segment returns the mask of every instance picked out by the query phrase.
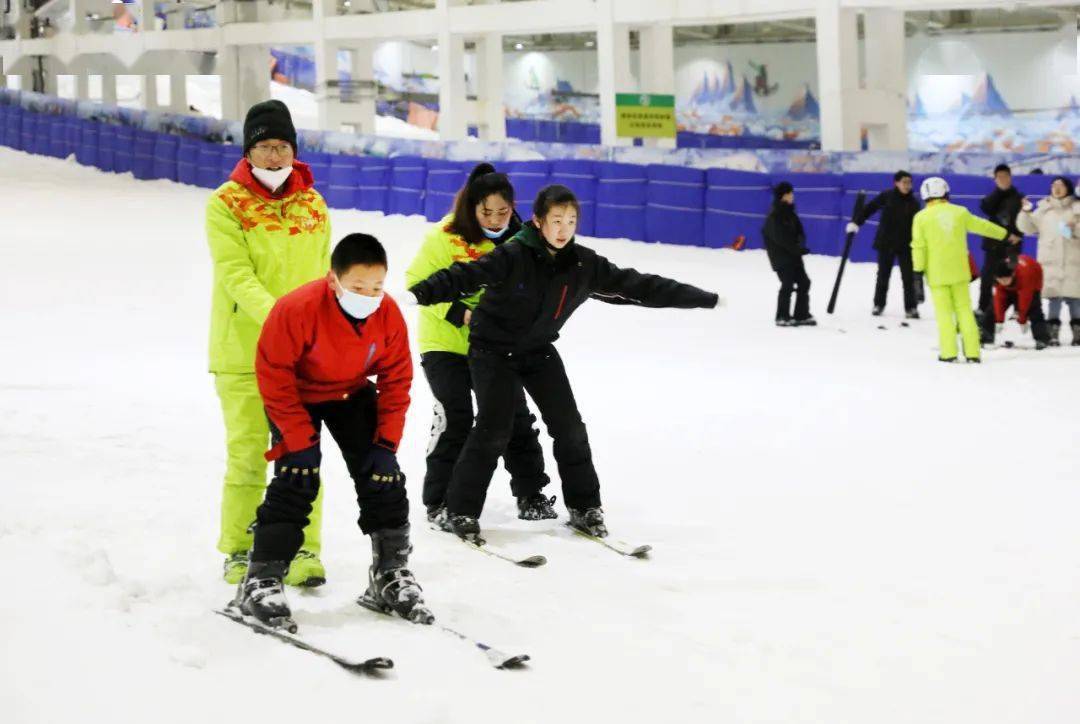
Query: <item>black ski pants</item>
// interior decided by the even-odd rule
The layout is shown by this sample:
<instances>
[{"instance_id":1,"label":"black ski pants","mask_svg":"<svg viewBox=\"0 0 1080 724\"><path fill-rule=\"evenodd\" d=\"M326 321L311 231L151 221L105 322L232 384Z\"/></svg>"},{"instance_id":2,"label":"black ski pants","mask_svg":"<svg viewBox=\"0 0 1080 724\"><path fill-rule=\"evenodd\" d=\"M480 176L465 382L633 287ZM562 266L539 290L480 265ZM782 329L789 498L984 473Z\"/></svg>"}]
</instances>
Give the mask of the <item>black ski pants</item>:
<instances>
[{"instance_id":1,"label":"black ski pants","mask_svg":"<svg viewBox=\"0 0 1080 724\"><path fill-rule=\"evenodd\" d=\"M365 534L384 529L399 528L407 524L409 508L403 474L395 484L376 484L361 469L375 437L377 416L375 388L370 384L343 400L304 405L317 431L324 423L340 450L353 480L360 510L359 526ZM320 486L320 476L314 476L306 485L281 476L282 463L280 459L274 464L274 477L267 488L264 502L258 507L251 560L256 561L291 561L302 546L303 532ZM272 444L276 445L281 439L280 431L271 423Z\"/></svg>"},{"instance_id":2,"label":"black ski pants","mask_svg":"<svg viewBox=\"0 0 1080 724\"><path fill-rule=\"evenodd\" d=\"M472 384L468 356L447 352L429 352L422 355L422 367L435 399L434 417L427 453L427 467L423 489L423 502L429 510L444 504L453 471L474 422ZM534 426L536 419L529 410L523 390L519 388L516 396L511 435L503 456L505 467L511 477L511 490L515 497L522 498L537 494L550 480L544 471L543 451L538 439L539 432Z\"/></svg>"},{"instance_id":3,"label":"black ski pants","mask_svg":"<svg viewBox=\"0 0 1080 724\"><path fill-rule=\"evenodd\" d=\"M1047 322L1042 309L1041 292L1035 292L1029 308L1028 317L1033 339L1045 343L1049 343L1050 336ZM990 344L994 343L996 318L992 307L989 313L983 315L981 322L981 342ZM1017 301L1015 294L1010 294L1006 309L1015 306Z\"/></svg>"},{"instance_id":4,"label":"black ski pants","mask_svg":"<svg viewBox=\"0 0 1080 724\"><path fill-rule=\"evenodd\" d=\"M561 478L563 495L567 506L573 508L600 507L599 479L594 468L586 428L578 410L562 360L553 345L544 348L520 354L497 353L471 348L469 356L469 365L477 402L476 419L455 466L447 495L447 507L451 514L479 517L483 508L489 483L499 457L506 449L512 434L515 413L522 387L533 400L553 441L553 450Z\"/></svg>"},{"instance_id":5,"label":"black ski pants","mask_svg":"<svg viewBox=\"0 0 1080 724\"><path fill-rule=\"evenodd\" d=\"M803 320L810 317L809 306L809 290L811 282L805 270L804 264L801 258L778 268L776 272L781 282L778 298L776 317L777 321L792 319L791 306L791 298L793 291L796 296L794 315L794 320Z\"/></svg>"},{"instance_id":6,"label":"black ski pants","mask_svg":"<svg viewBox=\"0 0 1080 724\"><path fill-rule=\"evenodd\" d=\"M876 285L873 305L877 307L884 307L886 303L891 274L894 262L899 264L903 289L903 298L905 311L911 311L917 308L913 263L911 250L909 246L898 250L883 247L878 250L878 264Z\"/></svg>"}]
</instances>

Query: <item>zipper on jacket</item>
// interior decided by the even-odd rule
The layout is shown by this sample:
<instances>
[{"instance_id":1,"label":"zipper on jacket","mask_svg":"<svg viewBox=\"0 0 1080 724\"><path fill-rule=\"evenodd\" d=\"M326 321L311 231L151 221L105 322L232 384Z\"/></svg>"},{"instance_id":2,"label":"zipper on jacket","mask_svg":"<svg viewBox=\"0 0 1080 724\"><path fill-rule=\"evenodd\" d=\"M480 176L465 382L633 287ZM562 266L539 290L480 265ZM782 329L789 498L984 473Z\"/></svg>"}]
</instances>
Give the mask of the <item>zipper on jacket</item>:
<instances>
[{"instance_id":1,"label":"zipper on jacket","mask_svg":"<svg viewBox=\"0 0 1080 724\"><path fill-rule=\"evenodd\" d=\"M566 298L568 290L568 285L564 284L559 304L555 313L553 319L557 320L562 312Z\"/></svg>"},{"instance_id":2,"label":"zipper on jacket","mask_svg":"<svg viewBox=\"0 0 1080 724\"><path fill-rule=\"evenodd\" d=\"M234 302L234 306L233 311L234 314L237 313L238 309L238 303L236 302Z\"/></svg>"}]
</instances>

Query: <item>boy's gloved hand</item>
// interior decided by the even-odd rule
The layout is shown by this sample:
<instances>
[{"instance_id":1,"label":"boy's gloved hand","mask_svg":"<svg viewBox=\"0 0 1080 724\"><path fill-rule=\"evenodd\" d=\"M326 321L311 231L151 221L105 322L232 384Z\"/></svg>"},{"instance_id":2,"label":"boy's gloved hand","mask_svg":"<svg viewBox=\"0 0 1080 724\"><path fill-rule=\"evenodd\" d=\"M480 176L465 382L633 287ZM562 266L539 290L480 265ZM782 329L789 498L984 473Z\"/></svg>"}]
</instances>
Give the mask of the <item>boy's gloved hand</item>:
<instances>
[{"instance_id":1,"label":"boy's gloved hand","mask_svg":"<svg viewBox=\"0 0 1080 724\"><path fill-rule=\"evenodd\" d=\"M373 483L385 485L397 483L402 478L395 452L375 443L370 449L361 467L361 473L370 474L370 479Z\"/></svg>"}]
</instances>

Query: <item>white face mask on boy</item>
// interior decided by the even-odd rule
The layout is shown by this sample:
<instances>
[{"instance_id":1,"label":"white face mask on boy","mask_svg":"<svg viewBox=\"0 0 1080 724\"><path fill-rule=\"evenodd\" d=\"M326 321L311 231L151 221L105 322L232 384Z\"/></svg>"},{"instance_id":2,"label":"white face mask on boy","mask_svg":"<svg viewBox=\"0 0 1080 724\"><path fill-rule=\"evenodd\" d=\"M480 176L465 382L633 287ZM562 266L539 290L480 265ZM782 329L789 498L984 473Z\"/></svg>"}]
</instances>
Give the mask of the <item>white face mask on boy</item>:
<instances>
[{"instance_id":1,"label":"white face mask on boy","mask_svg":"<svg viewBox=\"0 0 1080 724\"><path fill-rule=\"evenodd\" d=\"M272 192L277 191L286 181L292 173L293 167L290 165L277 170L262 169L252 166L252 175L265 187Z\"/></svg>"},{"instance_id":2,"label":"white face mask on boy","mask_svg":"<svg viewBox=\"0 0 1080 724\"><path fill-rule=\"evenodd\" d=\"M366 319L378 309L385 295L372 296L362 295L348 290L337 280L338 288L340 292L338 299L339 303L346 313L356 319Z\"/></svg>"}]
</instances>

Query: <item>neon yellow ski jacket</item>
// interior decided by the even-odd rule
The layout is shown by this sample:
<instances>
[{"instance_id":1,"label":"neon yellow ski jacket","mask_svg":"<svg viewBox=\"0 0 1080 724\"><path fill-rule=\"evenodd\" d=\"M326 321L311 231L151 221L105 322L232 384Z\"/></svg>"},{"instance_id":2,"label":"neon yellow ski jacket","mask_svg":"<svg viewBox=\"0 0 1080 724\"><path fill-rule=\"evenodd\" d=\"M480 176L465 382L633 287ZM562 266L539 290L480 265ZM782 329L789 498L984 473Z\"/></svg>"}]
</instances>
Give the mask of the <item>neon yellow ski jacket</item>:
<instances>
[{"instance_id":1,"label":"neon yellow ski jacket","mask_svg":"<svg viewBox=\"0 0 1080 724\"><path fill-rule=\"evenodd\" d=\"M914 272L924 272L928 286L938 287L971 282L967 234L974 233L1000 240L1006 238L1008 233L1005 228L987 220L974 216L965 208L940 199L929 202L926 208L916 214L914 218L911 243Z\"/></svg>"},{"instance_id":2,"label":"neon yellow ski jacket","mask_svg":"<svg viewBox=\"0 0 1080 724\"><path fill-rule=\"evenodd\" d=\"M407 289L426 279L432 274L457 262L469 263L483 257L495 248L495 243L487 239L478 244L471 244L448 229L454 215L449 214L430 228L419 251L405 274ZM461 305L474 310L482 294L480 292L472 296L450 303L437 304L419 307L418 347L421 354L428 352L447 352L466 355L469 348L469 327L460 323Z\"/></svg>"},{"instance_id":3,"label":"neon yellow ski jacket","mask_svg":"<svg viewBox=\"0 0 1080 724\"><path fill-rule=\"evenodd\" d=\"M245 158L239 162L228 181L214 192L207 205L206 230L213 266L213 281L209 346L209 366L212 373L254 373L255 352L262 325L277 299L302 285L326 274L330 265L330 223L325 201L314 188L310 170L306 164L294 161L294 169L280 197L274 197L252 176L250 164Z\"/></svg>"}]
</instances>

